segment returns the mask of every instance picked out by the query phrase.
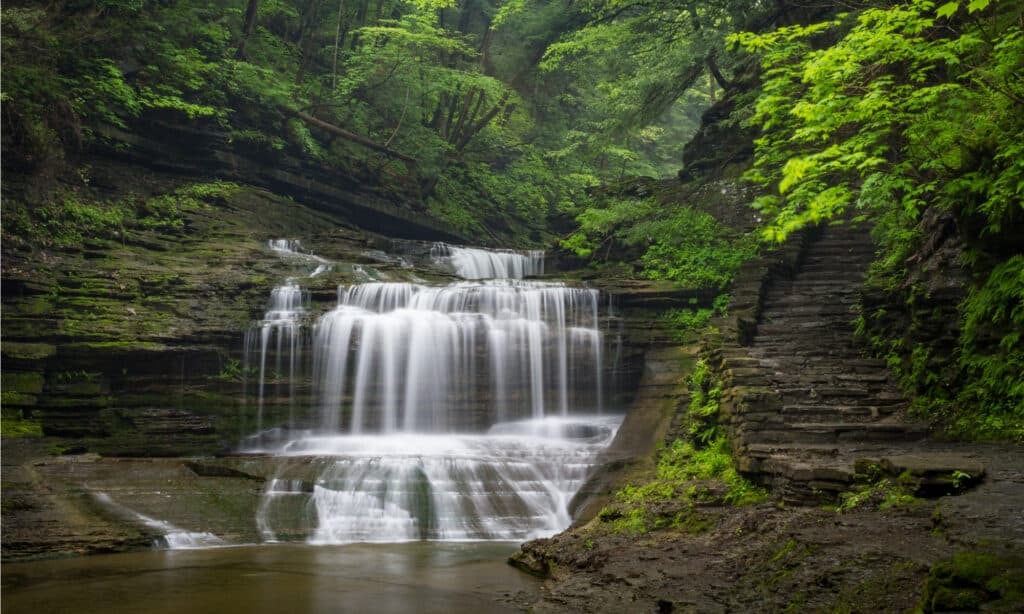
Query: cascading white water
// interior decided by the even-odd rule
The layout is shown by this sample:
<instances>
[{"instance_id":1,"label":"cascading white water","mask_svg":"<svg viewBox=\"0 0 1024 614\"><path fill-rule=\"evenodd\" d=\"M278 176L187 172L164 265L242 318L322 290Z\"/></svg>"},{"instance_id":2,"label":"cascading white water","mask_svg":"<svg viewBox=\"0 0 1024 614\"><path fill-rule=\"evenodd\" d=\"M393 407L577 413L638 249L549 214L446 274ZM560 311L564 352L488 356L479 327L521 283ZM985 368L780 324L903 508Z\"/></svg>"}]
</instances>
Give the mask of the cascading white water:
<instances>
[{"instance_id":1,"label":"cascading white water","mask_svg":"<svg viewBox=\"0 0 1024 614\"><path fill-rule=\"evenodd\" d=\"M570 523L568 504L615 433L621 417L602 415L602 339L599 325L597 292L556 283L504 279L457 283L439 287L408 283L366 283L338 289L338 307L320 317L311 327L311 373L317 405L313 427L276 442L252 438L253 449L282 456L281 469L265 494L258 521L267 540L303 537L314 543L427 539L519 539L556 532ZM521 277L542 271L544 254L492 253L444 246L447 253L438 257L456 259L455 249L490 254L498 258L476 258L459 274ZM273 331L277 321L302 323L303 298L285 298L293 284L276 289L262 326ZM261 346L261 365L267 362L266 342Z\"/></svg>"},{"instance_id":2,"label":"cascading white water","mask_svg":"<svg viewBox=\"0 0 1024 614\"><path fill-rule=\"evenodd\" d=\"M514 279L542 275L544 271L544 252L540 250L532 250L524 252L518 252L510 250L488 250L477 248L460 247L438 242L434 244L431 250L431 257L436 262L449 264L457 275L465 279Z\"/></svg>"},{"instance_id":3,"label":"cascading white water","mask_svg":"<svg viewBox=\"0 0 1024 614\"><path fill-rule=\"evenodd\" d=\"M271 292L269 303L262 319L245 332L244 372L254 368L258 373L258 389L256 427L257 438L263 437L265 397L268 389L268 366L272 370L275 380L286 379L289 408L289 426L294 425L295 401L295 385L302 368L302 358L304 351L304 332L302 326L309 302L309 293L301 288L294 278L290 278L282 285L274 288ZM315 264L315 268L307 275L311 278L330 270L332 266L330 262L316 255L303 252L301 242L296 239L271 239L267 244L269 248L287 258L297 259L304 264ZM256 365L250 365L251 357L256 357Z\"/></svg>"},{"instance_id":4,"label":"cascading white water","mask_svg":"<svg viewBox=\"0 0 1024 614\"><path fill-rule=\"evenodd\" d=\"M160 532L163 536L153 546L175 550L202 549L226 545L223 540L210 532L195 532L182 529L168 522L149 517L117 503L108 494L101 492L93 492L93 496L100 505L110 508L119 514L129 515L145 525Z\"/></svg>"},{"instance_id":5,"label":"cascading white water","mask_svg":"<svg viewBox=\"0 0 1024 614\"><path fill-rule=\"evenodd\" d=\"M318 383L321 402L320 431L333 432L341 428L349 432L448 432L459 429L481 430L494 422L552 414L567 415L571 407L600 413L602 349L596 291L543 282L492 281L459 283L440 288L400 283L359 284L340 294L339 307L320 318L313 331L314 379ZM352 409L343 423L344 409Z\"/></svg>"},{"instance_id":6,"label":"cascading white water","mask_svg":"<svg viewBox=\"0 0 1024 614\"><path fill-rule=\"evenodd\" d=\"M519 540L552 534L570 525L569 502L594 468L599 453L610 443L622 418L617 416L572 416L499 423L483 433L360 435L318 436L292 441L277 452L294 460L283 460L282 476L271 484L261 510L261 526L267 539L275 539L274 524L289 506L312 515L315 528L309 536L310 543L385 542L425 539L440 540L494 539ZM306 472L316 473L312 486L305 480L282 477Z\"/></svg>"},{"instance_id":7,"label":"cascading white water","mask_svg":"<svg viewBox=\"0 0 1024 614\"><path fill-rule=\"evenodd\" d=\"M276 287L272 290L268 307L263 318L256 326L248 330L245 337L246 357L254 353L253 348L258 347L258 364L257 433L262 433L263 427L265 396L267 390L268 356L273 359L272 367L277 380L285 375L283 369L287 369L288 396L290 405L295 396L294 386L300 370L303 341L301 323L310 297L290 278L285 285ZM294 418L294 407L292 403L290 421Z\"/></svg>"},{"instance_id":8,"label":"cascading white water","mask_svg":"<svg viewBox=\"0 0 1024 614\"><path fill-rule=\"evenodd\" d=\"M268 247L272 250L281 254L287 257L292 257L316 263L314 270L309 275L309 277L315 277L332 269L332 266L329 261L321 257L303 250L300 240L294 239L273 239L268 241Z\"/></svg>"}]
</instances>

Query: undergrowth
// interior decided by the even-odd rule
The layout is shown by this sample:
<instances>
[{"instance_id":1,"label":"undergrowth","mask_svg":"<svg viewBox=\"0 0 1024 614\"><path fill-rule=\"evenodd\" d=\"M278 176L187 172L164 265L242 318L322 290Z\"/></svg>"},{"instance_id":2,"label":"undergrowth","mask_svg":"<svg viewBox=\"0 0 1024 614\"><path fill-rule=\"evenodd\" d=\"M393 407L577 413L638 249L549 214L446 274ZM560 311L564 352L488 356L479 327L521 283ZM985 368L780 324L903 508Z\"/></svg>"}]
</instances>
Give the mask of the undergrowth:
<instances>
[{"instance_id":1,"label":"undergrowth","mask_svg":"<svg viewBox=\"0 0 1024 614\"><path fill-rule=\"evenodd\" d=\"M612 530L642 533L668 527L695 533L710 528L712 520L696 508L700 505L750 505L766 499L766 492L743 478L736 469L727 437L719 422L719 404L722 388L703 359L696 363L689 380L691 402L686 412L686 433L661 450L654 479L641 485L627 486L616 493L614 503L599 512L599 520L611 525Z\"/></svg>"},{"instance_id":2,"label":"undergrowth","mask_svg":"<svg viewBox=\"0 0 1024 614\"><path fill-rule=\"evenodd\" d=\"M728 305L730 298L730 294L720 294L714 299L710 308L697 307L697 299L691 299L691 307L687 307L667 310L661 317L666 321L673 332L675 340L679 342L684 342L688 334L701 329L706 326L712 317L723 315Z\"/></svg>"},{"instance_id":3,"label":"undergrowth","mask_svg":"<svg viewBox=\"0 0 1024 614\"><path fill-rule=\"evenodd\" d=\"M16 201L5 202L5 239L14 239L47 247L72 247L81 245L84 239L103 239L123 241L133 232L156 231L167 233L179 233L185 230L187 213L200 210L228 197L240 188L237 184L226 182L188 184L172 191L147 198L129 195L113 200L86 187L61 190L46 206L32 206Z\"/></svg>"},{"instance_id":4,"label":"undergrowth","mask_svg":"<svg viewBox=\"0 0 1024 614\"><path fill-rule=\"evenodd\" d=\"M1024 255L1016 255L981 273L978 280L955 310L958 321L953 325L939 320L950 317L945 311L936 316L929 308L931 304L926 288L912 286L903 290L902 297L909 322L893 320L884 308L861 314L858 319L857 332L868 340L877 355L881 356L912 400L911 412L916 418L933 421L953 437L968 440L1006 440L1024 442L1024 282ZM908 273L904 268L880 269L873 271L872 283L895 290ZM957 335L955 340L919 334L938 325L946 325Z\"/></svg>"},{"instance_id":5,"label":"undergrowth","mask_svg":"<svg viewBox=\"0 0 1024 614\"><path fill-rule=\"evenodd\" d=\"M752 236L736 233L716 220L714 216L694 208L661 202L656 196L607 196L595 199L575 218L579 228L561 242L562 248L593 261L607 259L615 247L622 248L639 263L639 273L648 279L673 281L683 287L723 289L731 282L740 265L756 254L757 244Z\"/></svg>"}]
</instances>

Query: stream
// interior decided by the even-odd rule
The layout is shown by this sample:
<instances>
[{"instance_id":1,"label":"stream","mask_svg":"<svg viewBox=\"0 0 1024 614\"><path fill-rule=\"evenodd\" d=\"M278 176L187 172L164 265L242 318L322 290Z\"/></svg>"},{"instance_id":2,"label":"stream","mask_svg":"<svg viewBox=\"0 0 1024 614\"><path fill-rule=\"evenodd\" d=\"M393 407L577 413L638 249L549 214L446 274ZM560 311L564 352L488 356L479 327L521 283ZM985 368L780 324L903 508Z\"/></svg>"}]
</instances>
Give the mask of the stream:
<instances>
[{"instance_id":1,"label":"stream","mask_svg":"<svg viewBox=\"0 0 1024 614\"><path fill-rule=\"evenodd\" d=\"M447 543L417 542L408 544L327 546L282 545L225 547L199 550L164 550L3 565L3 612L59 613L158 614L245 612L249 614L290 612L466 614L520 612L539 588L538 581L506 565L503 561L517 546L502 542Z\"/></svg>"}]
</instances>

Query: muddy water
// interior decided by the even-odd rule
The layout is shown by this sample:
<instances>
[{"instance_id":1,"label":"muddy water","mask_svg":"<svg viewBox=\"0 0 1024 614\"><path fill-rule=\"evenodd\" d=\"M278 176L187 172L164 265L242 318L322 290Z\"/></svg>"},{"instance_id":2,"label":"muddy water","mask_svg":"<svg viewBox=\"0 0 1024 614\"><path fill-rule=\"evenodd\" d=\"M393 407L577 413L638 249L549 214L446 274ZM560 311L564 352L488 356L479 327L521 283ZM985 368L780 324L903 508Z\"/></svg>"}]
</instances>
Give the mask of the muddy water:
<instances>
[{"instance_id":1,"label":"muddy water","mask_svg":"<svg viewBox=\"0 0 1024 614\"><path fill-rule=\"evenodd\" d=\"M505 565L505 560L517 546L509 543L424 543L314 547L297 545L251 546L185 551L157 551L4 565L2 571L2 610L4 614L65 612L80 614L100 611L107 614L132 613L331 613L498 613L523 611L540 586L537 581Z\"/></svg>"}]
</instances>

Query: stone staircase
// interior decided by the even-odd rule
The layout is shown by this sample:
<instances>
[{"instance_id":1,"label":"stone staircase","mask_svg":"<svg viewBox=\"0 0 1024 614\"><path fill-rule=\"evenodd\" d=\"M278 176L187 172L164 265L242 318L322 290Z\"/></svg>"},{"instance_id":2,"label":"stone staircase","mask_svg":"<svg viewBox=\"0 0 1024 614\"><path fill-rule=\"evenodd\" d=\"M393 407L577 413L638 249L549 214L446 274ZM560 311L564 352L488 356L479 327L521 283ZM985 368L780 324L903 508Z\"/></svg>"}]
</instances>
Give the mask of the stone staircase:
<instances>
[{"instance_id":1,"label":"stone staircase","mask_svg":"<svg viewBox=\"0 0 1024 614\"><path fill-rule=\"evenodd\" d=\"M907 402L890 375L884 361L867 357L865 348L856 341L853 323L861 286L875 250L867 229L846 224L815 229L755 268L741 273L734 291L734 324L705 346L704 353L723 381L722 409L740 469L750 477L780 493L786 502L811 503L832 499L852 485L856 464L865 462L894 464L884 459L904 457L907 452L924 452L927 444L916 444L927 437L927 425L906 421Z\"/></svg>"}]
</instances>

